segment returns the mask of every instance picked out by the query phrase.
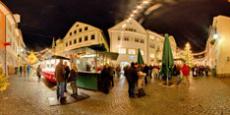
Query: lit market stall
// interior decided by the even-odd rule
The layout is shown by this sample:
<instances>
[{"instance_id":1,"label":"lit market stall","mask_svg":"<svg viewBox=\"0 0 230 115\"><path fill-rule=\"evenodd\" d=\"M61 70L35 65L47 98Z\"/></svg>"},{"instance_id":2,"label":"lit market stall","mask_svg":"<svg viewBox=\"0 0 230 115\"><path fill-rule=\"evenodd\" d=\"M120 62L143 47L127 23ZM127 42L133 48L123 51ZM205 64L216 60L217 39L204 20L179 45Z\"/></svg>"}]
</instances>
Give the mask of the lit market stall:
<instances>
[{"instance_id":1,"label":"lit market stall","mask_svg":"<svg viewBox=\"0 0 230 115\"><path fill-rule=\"evenodd\" d=\"M115 63L118 56L118 54L116 53L107 52L103 52L91 49L91 48L86 47L84 48L83 48L72 50L65 54L66 56L70 57L70 58L72 62L77 64L78 68L79 74L77 81L77 85L82 88L96 90L100 90L101 84L100 74L101 70L105 64L109 64L112 65Z\"/></svg>"}]
</instances>

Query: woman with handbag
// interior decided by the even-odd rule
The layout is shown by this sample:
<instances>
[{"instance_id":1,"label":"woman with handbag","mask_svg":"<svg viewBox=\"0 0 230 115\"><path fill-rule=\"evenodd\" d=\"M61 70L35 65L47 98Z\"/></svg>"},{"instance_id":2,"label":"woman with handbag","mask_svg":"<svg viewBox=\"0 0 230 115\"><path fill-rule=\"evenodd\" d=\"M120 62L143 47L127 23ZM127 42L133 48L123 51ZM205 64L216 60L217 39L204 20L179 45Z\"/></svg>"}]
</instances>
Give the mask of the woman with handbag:
<instances>
[{"instance_id":1,"label":"woman with handbag","mask_svg":"<svg viewBox=\"0 0 230 115\"><path fill-rule=\"evenodd\" d=\"M69 79L71 87L73 92L72 96L77 96L78 95L77 88L78 90L77 85L77 68L76 64L72 63L71 66L70 75Z\"/></svg>"},{"instance_id":2,"label":"woman with handbag","mask_svg":"<svg viewBox=\"0 0 230 115\"><path fill-rule=\"evenodd\" d=\"M144 79L146 75L147 74L141 71L139 71L137 72L138 78L137 85L138 91L137 95L139 96L137 97L141 97L146 95L144 89L143 90L144 83Z\"/></svg>"}]
</instances>

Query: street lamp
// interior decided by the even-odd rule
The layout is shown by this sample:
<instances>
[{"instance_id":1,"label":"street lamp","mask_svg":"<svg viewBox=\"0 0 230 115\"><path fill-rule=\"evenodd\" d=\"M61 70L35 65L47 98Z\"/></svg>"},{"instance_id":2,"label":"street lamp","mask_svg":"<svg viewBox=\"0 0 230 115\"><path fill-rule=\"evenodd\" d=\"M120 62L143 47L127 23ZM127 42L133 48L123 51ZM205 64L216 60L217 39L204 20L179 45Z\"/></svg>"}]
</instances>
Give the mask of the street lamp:
<instances>
[{"instance_id":1,"label":"street lamp","mask_svg":"<svg viewBox=\"0 0 230 115\"><path fill-rule=\"evenodd\" d=\"M214 33L213 37L215 40L219 38L219 35L216 33Z\"/></svg>"}]
</instances>

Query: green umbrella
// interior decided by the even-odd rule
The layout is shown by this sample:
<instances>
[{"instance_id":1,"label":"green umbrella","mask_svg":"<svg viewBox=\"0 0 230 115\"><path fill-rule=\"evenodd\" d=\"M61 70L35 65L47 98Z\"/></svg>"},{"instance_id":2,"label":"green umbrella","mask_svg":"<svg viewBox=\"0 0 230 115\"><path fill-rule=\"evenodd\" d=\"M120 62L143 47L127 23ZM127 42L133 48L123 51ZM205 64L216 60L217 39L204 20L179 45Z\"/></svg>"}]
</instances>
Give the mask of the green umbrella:
<instances>
[{"instance_id":1,"label":"green umbrella","mask_svg":"<svg viewBox=\"0 0 230 115\"><path fill-rule=\"evenodd\" d=\"M143 57L142 57L140 49L138 49L138 53L137 57L138 55L137 59L137 63L140 64L144 64Z\"/></svg>"},{"instance_id":2,"label":"green umbrella","mask_svg":"<svg viewBox=\"0 0 230 115\"><path fill-rule=\"evenodd\" d=\"M162 57L162 63L161 74L163 74L167 76L167 85L168 83L169 76L173 67L174 63L173 55L172 52L169 39L169 35L167 34L165 34L165 38L164 43Z\"/></svg>"}]
</instances>

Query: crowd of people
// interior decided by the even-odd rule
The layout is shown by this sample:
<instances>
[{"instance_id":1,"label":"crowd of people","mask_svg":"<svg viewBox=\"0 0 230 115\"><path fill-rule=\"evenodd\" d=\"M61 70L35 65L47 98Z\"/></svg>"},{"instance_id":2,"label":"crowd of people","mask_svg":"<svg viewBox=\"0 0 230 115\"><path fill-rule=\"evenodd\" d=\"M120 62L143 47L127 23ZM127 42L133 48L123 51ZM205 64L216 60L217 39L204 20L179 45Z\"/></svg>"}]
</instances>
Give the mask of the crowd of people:
<instances>
[{"instance_id":1,"label":"crowd of people","mask_svg":"<svg viewBox=\"0 0 230 115\"><path fill-rule=\"evenodd\" d=\"M138 92L137 95L138 96L140 97L145 95L145 93L143 87L144 83L147 84L148 82L147 77L150 77L150 75L152 72L150 68L153 66L150 67L146 65L142 64L140 65L136 63L131 63L131 66L128 66L124 67L124 74L127 80L129 88L128 92L130 97L135 97L135 90L137 87ZM106 94L108 94L110 90L114 85L114 78L116 75L119 79L122 73L122 70L120 65L114 66L106 64L106 65L103 66L101 72L101 80L102 88L101 90Z\"/></svg>"},{"instance_id":2,"label":"crowd of people","mask_svg":"<svg viewBox=\"0 0 230 115\"><path fill-rule=\"evenodd\" d=\"M210 70L209 66L205 65L207 66L199 65L194 65L196 66L192 67L191 71L192 69L192 73L193 77L201 76L199 77L208 76L210 75L208 74Z\"/></svg>"},{"instance_id":3,"label":"crowd of people","mask_svg":"<svg viewBox=\"0 0 230 115\"><path fill-rule=\"evenodd\" d=\"M143 87L145 82L146 85L148 81L147 82L148 76L149 76L151 72L150 73L149 68L148 66L143 64L131 63L131 66L129 66L129 65L124 68L124 76L126 77L128 84L128 93L130 98L133 98L137 96L140 97L145 96L145 92ZM137 92L136 90L137 88Z\"/></svg>"},{"instance_id":4,"label":"crowd of people","mask_svg":"<svg viewBox=\"0 0 230 115\"><path fill-rule=\"evenodd\" d=\"M31 75L33 68L32 66L28 64L29 65L23 64L25 65L22 65L18 67L15 68L15 72L17 72L18 76L22 77L23 76L27 77L31 76Z\"/></svg>"},{"instance_id":5,"label":"crowd of people","mask_svg":"<svg viewBox=\"0 0 230 115\"><path fill-rule=\"evenodd\" d=\"M162 73L160 66L154 65L139 64L135 63L131 63L131 64L126 66L122 68L121 67L120 65L114 66L106 64L102 67L100 69L100 75L101 73L100 82L100 90L106 94L108 94L111 88L114 87L114 77L121 78L119 77L123 74L124 75L127 81L128 85L128 94L130 98L139 97L145 96L146 94L144 90L144 86L147 85L152 78L163 80L163 81L170 80L174 77L178 79L176 85L180 84L181 80L185 79L188 85L190 85L189 77L191 71L193 76L208 76L209 69L205 66L195 66L191 68L186 64L178 65L179 64L174 65L172 69L170 71L170 75L168 76ZM69 81L70 83L71 88L72 86L73 94L71 95L78 95L77 90L77 86L76 82L78 74L77 73L77 68L76 64L70 62L71 68L67 65L67 62L63 63L62 59L58 64L55 69L55 75L57 82L57 97L60 101L61 103L65 103L64 91L65 92L67 91L66 86ZM37 70L40 74L41 69L40 70L40 66L38 66ZM39 78L42 75L38 74Z\"/></svg>"}]
</instances>

